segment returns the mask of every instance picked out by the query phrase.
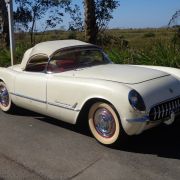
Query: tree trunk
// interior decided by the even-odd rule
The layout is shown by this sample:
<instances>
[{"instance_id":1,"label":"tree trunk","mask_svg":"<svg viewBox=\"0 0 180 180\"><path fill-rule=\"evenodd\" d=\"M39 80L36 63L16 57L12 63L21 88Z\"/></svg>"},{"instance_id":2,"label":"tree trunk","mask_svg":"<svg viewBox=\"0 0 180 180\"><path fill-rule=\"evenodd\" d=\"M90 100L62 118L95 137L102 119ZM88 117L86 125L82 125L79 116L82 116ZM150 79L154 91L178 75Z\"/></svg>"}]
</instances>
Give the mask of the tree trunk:
<instances>
[{"instance_id":1,"label":"tree trunk","mask_svg":"<svg viewBox=\"0 0 180 180\"><path fill-rule=\"evenodd\" d=\"M35 26L36 16L34 12L33 15L32 24L30 32L31 41L31 45L34 45L35 41L34 32L34 28Z\"/></svg>"},{"instance_id":2,"label":"tree trunk","mask_svg":"<svg viewBox=\"0 0 180 180\"><path fill-rule=\"evenodd\" d=\"M85 12L85 38L87 42L94 43L95 45L97 38L97 26L96 22L95 9L95 1L93 0L84 0Z\"/></svg>"},{"instance_id":3,"label":"tree trunk","mask_svg":"<svg viewBox=\"0 0 180 180\"><path fill-rule=\"evenodd\" d=\"M8 14L6 4L4 0L0 0L0 22L2 29L2 39L1 37L2 41L2 45L5 47L8 47L10 43L9 42L9 29L8 18Z\"/></svg>"}]
</instances>

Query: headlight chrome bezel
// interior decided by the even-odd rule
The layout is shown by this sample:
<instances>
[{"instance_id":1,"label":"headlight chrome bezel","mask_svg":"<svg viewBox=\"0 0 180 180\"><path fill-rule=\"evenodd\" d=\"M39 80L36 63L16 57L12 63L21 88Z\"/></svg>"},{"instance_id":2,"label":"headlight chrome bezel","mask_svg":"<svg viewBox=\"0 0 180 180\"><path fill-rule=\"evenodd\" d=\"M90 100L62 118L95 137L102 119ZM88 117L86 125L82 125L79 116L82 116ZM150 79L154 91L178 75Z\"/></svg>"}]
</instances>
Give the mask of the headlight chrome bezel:
<instances>
[{"instance_id":1,"label":"headlight chrome bezel","mask_svg":"<svg viewBox=\"0 0 180 180\"><path fill-rule=\"evenodd\" d=\"M141 95L135 90L131 90L129 93L128 97L129 101L130 104L133 109L140 112L144 112L146 111L146 107L143 99Z\"/></svg>"}]
</instances>

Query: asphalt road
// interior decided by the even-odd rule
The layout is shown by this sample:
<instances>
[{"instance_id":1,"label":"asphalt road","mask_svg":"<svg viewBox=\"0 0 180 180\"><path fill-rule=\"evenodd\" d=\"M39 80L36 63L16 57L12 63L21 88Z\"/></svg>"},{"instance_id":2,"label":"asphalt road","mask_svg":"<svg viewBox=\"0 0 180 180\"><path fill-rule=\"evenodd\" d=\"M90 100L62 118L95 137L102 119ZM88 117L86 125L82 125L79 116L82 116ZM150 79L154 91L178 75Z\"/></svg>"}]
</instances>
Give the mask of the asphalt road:
<instances>
[{"instance_id":1,"label":"asphalt road","mask_svg":"<svg viewBox=\"0 0 180 180\"><path fill-rule=\"evenodd\" d=\"M14 115L10 115L0 112L0 180L5 179L50 179L97 180L121 180L125 179L128 180L135 179L139 180L152 179L163 179L180 179L180 122L180 118L178 118L176 123L170 126L162 126L146 132L141 135L130 139L127 147L122 148L118 147L113 149L101 145L93 138L91 136L89 132L78 127L71 125L24 110Z\"/></svg>"}]
</instances>

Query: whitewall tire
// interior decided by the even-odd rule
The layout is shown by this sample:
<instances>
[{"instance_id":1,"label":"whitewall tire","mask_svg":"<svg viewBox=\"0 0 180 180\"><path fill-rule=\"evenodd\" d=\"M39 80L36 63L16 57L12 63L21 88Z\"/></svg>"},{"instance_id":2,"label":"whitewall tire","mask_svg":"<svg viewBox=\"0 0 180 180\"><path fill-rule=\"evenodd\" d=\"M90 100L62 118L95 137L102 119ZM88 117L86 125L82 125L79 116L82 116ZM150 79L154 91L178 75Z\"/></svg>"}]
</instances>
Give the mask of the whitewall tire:
<instances>
[{"instance_id":1,"label":"whitewall tire","mask_svg":"<svg viewBox=\"0 0 180 180\"><path fill-rule=\"evenodd\" d=\"M122 136L121 138L122 133L124 133L123 129L122 129L120 121L114 109L110 104L102 102L98 102L94 104L93 104L90 109L89 111L88 118L89 127L91 132L96 139L96 140L105 145L112 145L116 143L120 140L121 141Z\"/></svg>"}]
</instances>

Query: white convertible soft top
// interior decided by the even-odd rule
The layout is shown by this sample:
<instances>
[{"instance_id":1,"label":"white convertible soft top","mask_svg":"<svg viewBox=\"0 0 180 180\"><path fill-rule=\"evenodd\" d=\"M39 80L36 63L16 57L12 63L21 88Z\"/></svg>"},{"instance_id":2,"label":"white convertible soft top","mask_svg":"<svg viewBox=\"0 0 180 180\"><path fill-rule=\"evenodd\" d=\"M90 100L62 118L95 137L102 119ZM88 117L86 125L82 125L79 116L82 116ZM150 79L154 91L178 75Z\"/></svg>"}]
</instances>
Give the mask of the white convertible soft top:
<instances>
[{"instance_id":1,"label":"white convertible soft top","mask_svg":"<svg viewBox=\"0 0 180 180\"><path fill-rule=\"evenodd\" d=\"M58 40L54 41L49 41L40 43L36 45L32 48L28 49L25 53L21 63L21 68L23 69L25 68L28 61L30 57L35 56L33 55L43 54L49 57L55 52L61 49L68 48L68 47L83 46L94 46L94 45L84 42L77 40Z\"/></svg>"}]
</instances>

